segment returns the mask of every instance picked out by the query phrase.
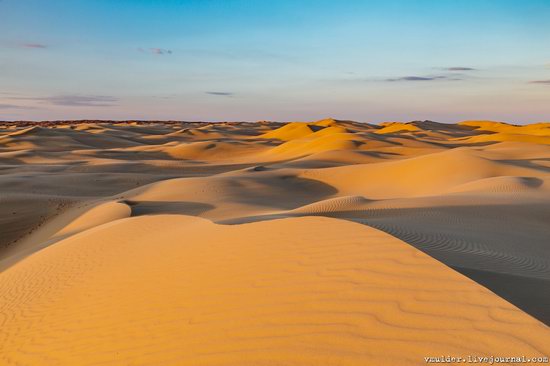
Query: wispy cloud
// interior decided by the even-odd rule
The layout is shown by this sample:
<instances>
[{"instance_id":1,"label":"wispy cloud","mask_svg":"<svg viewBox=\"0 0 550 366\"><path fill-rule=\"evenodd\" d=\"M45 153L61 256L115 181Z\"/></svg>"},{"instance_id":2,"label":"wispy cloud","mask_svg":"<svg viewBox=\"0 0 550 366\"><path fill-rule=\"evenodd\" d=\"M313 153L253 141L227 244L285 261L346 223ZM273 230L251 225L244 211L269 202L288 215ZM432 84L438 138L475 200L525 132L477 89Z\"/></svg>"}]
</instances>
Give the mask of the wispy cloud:
<instances>
[{"instance_id":1,"label":"wispy cloud","mask_svg":"<svg viewBox=\"0 0 550 366\"><path fill-rule=\"evenodd\" d=\"M114 106L119 99L111 96L93 96L71 95L62 95L60 96L55 96L44 98L43 100L50 103L54 105L66 106L101 107L105 107Z\"/></svg>"},{"instance_id":2,"label":"wispy cloud","mask_svg":"<svg viewBox=\"0 0 550 366\"><path fill-rule=\"evenodd\" d=\"M44 44L36 43L26 43L21 45L21 47L25 48L36 49L44 49L48 48L48 46Z\"/></svg>"},{"instance_id":3,"label":"wispy cloud","mask_svg":"<svg viewBox=\"0 0 550 366\"><path fill-rule=\"evenodd\" d=\"M52 105L63 106L86 107L106 107L115 106L119 99L115 97L111 96L85 95L56 95L58 96L42 97L13 97L9 99L22 100L31 100L40 102L44 102Z\"/></svg>"},{"instance_id":4,"label":"wispy cloud","mask_svg":"<svg viewBox=\"0 0 550 366\"><path fill-rule=\"evenodd\" d=\"M152 54L157 55L164 55L171 54L174 52L173 51L169 49L157 48L138 48L138 49L140 52Z\"/></svg>"},{"instance_id":5,"label":"wispy cloud","mask_svg":"<svg viewBox=\"0 0 550 366\"><path fill-rule=\"evenodd\" d=\"M231 92L210 91L204 93L217 96L231 96L235 94Z\"/></svg>"},{"instance_id":6,"label":"wispy cloud","mask_svg":"<svg viewBox=\"0 0 550 366\"><path fill-rule=\"evenodd\" d=\"M380 78L370 77L356 76L351 73L349 77L324 80L324 82L337 83L368 83L373 82L377 83L382 82L396 83L405 82L426 82L424 83L433 82L458 81L467 80L469 76L458 73L443 73L423 75L410 75L395 77Z\"/></svg>"},{"instance_id":7,"label":"wispy cloud","mask_svg":"<svg viewBox=\"0 0 550 366\"><path fill-rule=\"evenodd\" d=\"M445 68L445 70L450 71L474 71L477 69L469 67L463 67L459 66L457 67L451 67Z\"/></svg>"},{"instance_id":8,"label":"wispy cloud","mask_svg":"<svg viewBox=\"0 0 550 366\"><path fill-rule=\"evenodd\" d=\"M404 81L415 82L426 81L447 80L460 80L455 77L452 78L448 76L442 75L436 75L432 76L407 76L395 78L391 78L385 79L385 81L392 82Z\"/></svg>"},{"instance_id":9,"label":"wispy cloud","mask_svg":"<svg viewBox=\"0 0 550 366\"><path fill-rule=\"evenodd\" d=\"M35 107L29 106L25 106L10 104L6 104L0 103L0 109L14 109L23 110L27 110L38 109Z\"/></svg>"},{"instance_id":10,"label":"wispy cloud","mask_svg":"<svg viewBox=\"0 0 550 366\"><path fill-rule=\"evenodd\" d=\"M550 85L550 79L548 80L538 80L530 81L530 83L535 84L546 84Z\"/></svg>"}]
</instances>

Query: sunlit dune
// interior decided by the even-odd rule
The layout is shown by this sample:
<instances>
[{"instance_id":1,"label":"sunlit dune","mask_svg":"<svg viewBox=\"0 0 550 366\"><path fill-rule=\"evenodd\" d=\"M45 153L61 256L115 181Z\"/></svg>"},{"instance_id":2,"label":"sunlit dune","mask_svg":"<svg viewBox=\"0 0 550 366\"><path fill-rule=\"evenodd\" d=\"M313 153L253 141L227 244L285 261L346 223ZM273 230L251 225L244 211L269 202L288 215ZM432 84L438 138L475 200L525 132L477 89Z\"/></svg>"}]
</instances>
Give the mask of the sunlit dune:
<instances>
[{"instance_id":1,"label":"sunlit dune","mask_svg":"<svg viewBox=\"0 0 550 366\"><path fill-rule=\"evenodd\" d=\"M550 352L550 249L550 124L516 125L491 121L465 121L454 125L429 121L389 122L380 125L328 119L313 122L203 123L169 122L87 122L32 125L0 125L0 353L0 365L425 365L424 356L548 356Z\"/></svg>"},{"instance_id":2,"label":"sunlit dune","mask_svg":"<svg viewBox=\"0 0 550 366\"><path fill-rule=\"evenodd\" d=\"M401 132L412 131L420 131L420 128L412 124L397 122L386 122L379 125L383 127L382 128L378 130L375 131L375 133L382 134Z\"/></svg>"}]
</instances>

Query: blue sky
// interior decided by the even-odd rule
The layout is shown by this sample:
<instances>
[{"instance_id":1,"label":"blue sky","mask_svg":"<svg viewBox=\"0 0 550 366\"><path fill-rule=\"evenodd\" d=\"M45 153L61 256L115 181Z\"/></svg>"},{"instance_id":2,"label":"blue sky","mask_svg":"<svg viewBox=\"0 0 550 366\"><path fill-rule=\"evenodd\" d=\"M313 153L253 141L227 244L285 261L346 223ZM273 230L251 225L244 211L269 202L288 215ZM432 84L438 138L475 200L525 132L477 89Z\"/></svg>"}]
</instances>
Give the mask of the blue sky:
<instances>
[{"instance_id":1,"label":"blue sky","mask_svg":"<svg viewBox=\"0 0 550 366\"><path fill-rule=\"evenodd\" d=\"M370 121L430 119L447 122L469 119L495 119L521 123L550 120L550 0L346 0L49 0L0 0L0 120L23 119L78 119L83 118L130 119L229 120L313 120L326 117Z\"/></svg>"}]
</instances>

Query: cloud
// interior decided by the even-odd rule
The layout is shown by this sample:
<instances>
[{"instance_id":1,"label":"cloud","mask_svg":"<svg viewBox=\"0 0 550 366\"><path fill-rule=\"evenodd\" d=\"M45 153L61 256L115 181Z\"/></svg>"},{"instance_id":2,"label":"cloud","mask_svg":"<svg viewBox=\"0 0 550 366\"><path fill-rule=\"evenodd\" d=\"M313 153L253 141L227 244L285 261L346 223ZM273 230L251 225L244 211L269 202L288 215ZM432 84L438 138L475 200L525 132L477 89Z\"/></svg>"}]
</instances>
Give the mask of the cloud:
<instances>
[{"instance_id":1,"label":"cloud","mask_svg":"<svg viewBox=\"0 0 550 366\"><path fill-rule=\"evenodd\" d=\"M450 68L445 68L445 70L450 71L473 71L477 70L475 68L467 67L448 67Z\"/></svg>"},{"instance_id":2,"label":"cloud","mask_svg":"<svg viewBox=\"0 0 550 366\"><path fill-rule=\"evenodd\" d=\"M450 80L459 80L455 78L450 78L447 76L441 75L437 75L435 76L408 76L396 78L391 78L384 80L387 81L391 82L402 81L431 81L447 79Z\"/></svg>"},{"instance_id":3,"label":"cloud","mask_svg":"<svg viewBox=\"0 0 550 366\"><path fill-rule=\"evenodd\" d=\"M13 109L26 110L37 109L37 108L29 106L24 106L9 104L4 104L0 103L0 109Z\"/></svg>"},{"instance_id":4,"label":"cloud","mask_svg":"<svg viewBox=\"0 0 550 366\"><path fill-rule=\"evenodd\" d=\"M50 103L54 105L66 106L70 106L99 107L107 107L115 105L118 100L119 99L111 96L93 96L71 95L63 95L59 96L55 96L43 98L43 100Z\"/></svg>"},{"instance_id":5,"label":"cloud","mask_svg":"<svg viewBox=\"0 0 550 366\"><path fill-rule=\"evenodd\" d=\"M48 48L48 46L43 44L35 43L28 43L20 45L24 48L39 49L44 49Z\"/></svg>"},{"instance_id":6,"label":"cloud","mask_svg":"<svg viewBox=\"0 0 550 366\"><path fill-rule=\"evenodd\" d=\"M41 97L13 97L9 99L24 100L32 100L40 102L44 102L52 105L63 106L88 107L106 107L115 106L119 99L115 97L109 96L85 95L57 95L59 96Z\"/></svg>"},{"instance_id":7,"label":"cloud","mask_svg":"<svg viewBox=\"0 0 550 366\"><path fill-rule=\"evenodd\" d=\"M540 80L530 81L530 83L535 84L546 84L550 85L550 79L548 80Z\"/></svg>"},{"instance_id":8,"label":"cloud","mask_svg":"<svg viewBox=\"0 0 550 366\"><path fill-rule=\"evenodd\" d=\"M148 53L156 55L160 55L171 54L174 52L172 50L160 48L138 48L139 51L144 53Z\"/></svg>"},{"instance_id":9,"label":"cloud","mask_svg":"<svg viewBox=\"0 0 550 366\"><path fill-rule=\"evenodd\" d=\"M235 94L231 92L210 91L204 93L217 96L231 96Z\"/></svg>"},{"instance_id":10,"label":"cloud","mask_svg":"<svg viewBox=\"0 0 550 366\"><path fill-rule=\"evenodd\" d=\"M153 48L152 47L151 52L158 55L168 54L172 54L173 52L174 51L165 49L157 48Z\"/></svg>"},{"instance_id":11,"label":"cloud","mask_svg":"<svg viewBox=\"0 0 550 366\"><path fill-rule=\"evenodd\" d=\"M377 82L375 83L384 82L396 83L401 82L434 82L439 81L443 82L448 81L458 81L467 80L469 76L458 73L438 73L440 74L417 75L409 75L405 76L384 78L366 77L350 75L350 77L341 78L337 79L332 79L324 80L325 82L338 83L354 83Z\"/></svg>"}]
</instances>

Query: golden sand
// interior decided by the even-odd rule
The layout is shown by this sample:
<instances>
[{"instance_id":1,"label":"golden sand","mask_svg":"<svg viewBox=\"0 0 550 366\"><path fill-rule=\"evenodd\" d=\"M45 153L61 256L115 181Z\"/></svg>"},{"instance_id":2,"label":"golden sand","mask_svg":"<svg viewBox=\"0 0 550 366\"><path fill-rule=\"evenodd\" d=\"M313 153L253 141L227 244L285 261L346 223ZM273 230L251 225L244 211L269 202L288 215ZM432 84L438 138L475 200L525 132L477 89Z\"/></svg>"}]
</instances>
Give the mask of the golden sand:
<instances>
[{"instance_id":1,"label":"golden sand","mask_svg":"<svg viewBox=\"0 0 550 366\"><path fill-rule=\"evenodd\" d=\"M99 123L19 128L0 126L0 365L416 365L429 356L550 356L550 318L546 295L550 281L550 194L550 137L548 124L517 126L492 121L469 121L454 125L429 122L366 124L328 119L311 123L228 123L195 125Z\"/></svg>"}]
</instances>

